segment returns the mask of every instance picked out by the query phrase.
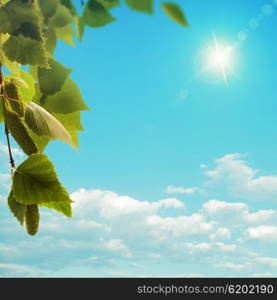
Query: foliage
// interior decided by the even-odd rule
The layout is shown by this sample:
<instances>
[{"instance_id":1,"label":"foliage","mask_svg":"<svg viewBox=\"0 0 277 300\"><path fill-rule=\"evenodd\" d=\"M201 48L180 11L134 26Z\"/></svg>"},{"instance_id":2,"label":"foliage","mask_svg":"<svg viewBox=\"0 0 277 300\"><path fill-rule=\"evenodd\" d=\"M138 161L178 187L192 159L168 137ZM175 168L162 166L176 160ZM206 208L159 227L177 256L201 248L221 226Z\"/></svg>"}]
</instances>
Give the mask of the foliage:
<instances>
[{"instance_id":1,"label":"foliage","mask_svg":"<svg viewBox=\"0 0 277 300\"><path fill-rule=\"evenodd\" d=\"M26 225L27 232L31 235L37 234L39 223L39 207L44 206L62 213L69 218L72 214L71 207L72 201L68 193L58 179L54 166L43 152L49 142L58 139L67 143L74 148L78 147L78 132L83 130L81 122L81 112L89 109L85 103L78 87L70 77L72 71L53 57L58 40L62 40L73 47L77 38L81 42L86 27L98 28L106 25L116 20L112 13L112 9L120 5L120 0L93 0L81 1L81 8L72 0L0 0L0 121L4 126L8 145L12 174L11 190L8 197L8 206L21 225ZM161 7L170 18L184 26L189 26L185 16L178 5L173 3L162 3ZM154 0L125 0L125 4L131 9L143 13L152 14L154 10ZM28 158L16 168L10 145L9 132Z\"/></svg>"}]
</instances>

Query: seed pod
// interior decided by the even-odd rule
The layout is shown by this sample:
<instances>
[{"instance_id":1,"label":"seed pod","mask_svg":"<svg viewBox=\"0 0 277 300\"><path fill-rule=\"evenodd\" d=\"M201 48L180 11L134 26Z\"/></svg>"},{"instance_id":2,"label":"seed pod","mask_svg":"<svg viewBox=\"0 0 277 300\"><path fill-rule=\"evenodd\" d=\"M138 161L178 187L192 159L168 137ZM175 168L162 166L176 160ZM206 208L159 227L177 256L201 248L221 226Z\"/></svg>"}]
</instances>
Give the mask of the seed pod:
<instances>
[{"instance_id":1,"label":"seed pod","mask_svg":"<svg viewBox=\"0 0 277 300\"><path fill-rule=\"evenodd\" d=\"M20 98L18 90L15 84L11 82L7 82L4 86L4 92L7 97L12 109L21 117L25 116L24 115L25 110L24 109L24 105L21 99Z\"/></svg>"},{"instance_id":2,"label":"seed pod","mask_svg":"<svg viewBox=\"0 0 277 300\"><path fill-rule=\"evenodd\" d=\"M6 106L4 112L5 122L10 132L18 144L24 152L28 155L30 155L38 152L38 149L35 143L31 137L28 132L27 127L18 115L18 114L11 110L7 107Z\"/></svg>"},{"instance_id":3,"label":"seed pod","mask_svg":"<svg viewBox=\"0 0 277 300\"><path fill-rule=\"evenodd\" d=\"M30 235L34 235L37 233L39 225L39 218L40 218L38 206L37 204L33 204L31 205L27 205L26 207L26 211L25 220L27 231Z\"/></svg>"}]
</instances>

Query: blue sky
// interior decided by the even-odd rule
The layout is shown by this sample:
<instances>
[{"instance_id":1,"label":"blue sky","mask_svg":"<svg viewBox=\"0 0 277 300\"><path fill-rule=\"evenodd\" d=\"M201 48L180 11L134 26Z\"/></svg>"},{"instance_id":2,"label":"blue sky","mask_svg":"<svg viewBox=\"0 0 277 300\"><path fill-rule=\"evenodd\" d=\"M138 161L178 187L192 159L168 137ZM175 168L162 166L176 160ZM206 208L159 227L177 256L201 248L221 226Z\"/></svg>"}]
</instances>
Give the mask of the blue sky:
<instances>
[{"instance_id":1,"label":"blue sky","mask_svg":"<svg viewBox=\"0 0 277 300\"><path fill-rule=\"evenodd\" d=\"M175 276L204 277L277 276L277 260L275 246L277 239L277 168L276 75L277 61L276 26L277 1L263 0L240 1L240 0L180 1L191 25L190 29L181 28L166 17L157 5L154 16L132 12L124 5L112 11L118 20L104 28L94 30L88 29L82 43L73 48L61 43L56 52L56 57L67 66L74 69L73 77L78 83L91 111L83 113L85 132L80 135L80 150L76 152L63 143L53 142L46 152L55 164L61 180L71 193L74 200L74 218L67 219L53 211L42 210L40 234L29 238L6 208L8 163L1 164L0 201L0 276L100 277ZM217 36L218 42L233 47L233 69L227 74L228 82L224 82L221 72L203 70L207 47L213 44L213 33ZM1 134L0 159L6 161L6 147ZM16 151L17 164L25 157Z\"/></svg>"}]
</instances>

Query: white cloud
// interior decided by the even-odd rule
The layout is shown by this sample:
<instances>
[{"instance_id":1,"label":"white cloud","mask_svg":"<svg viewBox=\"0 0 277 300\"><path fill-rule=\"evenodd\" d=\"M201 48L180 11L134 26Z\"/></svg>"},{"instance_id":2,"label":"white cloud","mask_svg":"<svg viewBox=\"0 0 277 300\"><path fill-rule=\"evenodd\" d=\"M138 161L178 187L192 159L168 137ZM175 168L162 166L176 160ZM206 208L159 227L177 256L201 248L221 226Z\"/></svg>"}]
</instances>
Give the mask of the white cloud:
<instances>
[{"instance_id":1,"label":"white cloud","mask_svg":"<svg viewBox=\"0 0 277 300\"><path fill-rule=\"evenodd\" d=\"M215 264L216 267L220 268L229 269L229 270L238 272L244 269L244 265L240 264L236 264L231 262L227 262L225 263L219 264Z\"/></svg>"},{"instance_id":2,"label":"white cloud","mask_svg":"<svg viewBox=\"0 0 277 300\"><path fill-rule=\"evenodd\" d=\"M11 148L12 154L14 157L23 157L24 155L24 154L20 149L16 148L11 147L13 148ZM1 152L6 156L8 156L9 152L8 151L8 147L6 145L0 144L0 154Z\"/></svg>"},{"instance_id":3,"label":"white cloud","mask_svg":"<svg viewBox=\"0 0 277 300\"><path fill-rule=\"evenodd\" d=\"M4 277L34 277L39 276L44 274L45 272L42 271L36 268L31 267L23 265L17 264L13 264L1 263L0 266L0 275Z\"/></svg>"},{"instance_id":4,"label":"white cloud","mask_svg":"<svg viewBox=\"0 0 277 300\"><path fill-rule=\"evenodd\" d=\"M123 256L128 257L132 257L132 254L130 250L126 244L120 239L111 239L111 240L103 242L103 246L102 246L104 250L113 251L119 251Z\"/></svg>"},{"instance_id":5,"label":"white cloud","mask_svg":"<svg viewBox=\"0 0 277 300\"><path fill-rule=\"evenodd\" d=\"M164 218L157 215L152 215L147 218L146 223L149 227L152 235L158 238L165 238L169 236L179 237L183 236L198 235L210 233L213 229L213 222L206 222L204 216L197 214L193 214L190 216L166 217Z\"/></svg>"},{"instance_id":6,"label":"white cloud","mask_svg":"<svg viewBox=\"0 0 277 300\"><path fill-rule=\"evenodd\" d=\"M216 165L214 169L204 172L211 179L206 185L217 184L222 183L232 195L239 198L244 198L256 200L268 200L277 201L277 176L273 175L261 176L257 176L259 171L251 168L247 164L244 160L242 160L243 155L236 153L232 154L228 154L214 161Z\"/></svg>"},{"instance_id":7,"label":"white cloud","mask_svg":"<svg viewBox=\"0 0 277 300\"><path fill-rule=\"evenodd\" d=\"M192 194L196 192L197 190L197 188L190 188L178 187L172 185L168 186L165 190L165 193L170 194Z\"/></svg>"},{"instance_id":8,"label":"white cloud","mask_svg":"<svg viewBox=\"0 0 277 300\"><path fill-rule=\"evenodd\" d=\"M255 227L250 227L246 230L246 234L249 239L255 239L263 241L276 241L277 239L277 226L272 226L263 225Z\"/></svg>"},{"instance_id":9,"label":"white cloud","mask_svg":"<svg viewBox=\"0 0 277 300\"><path fill-rule=\"evenodd\" d=\"M277 266L277 258L267 257L259 257L254 260L255 264L256 263L262 264L270 267L276 268Z\"/></svg>"},{"instance_id":10,"label":"white cloud","mask_svg":"<svg viewBox=\"0 0 277 300\"><path fill-rule=\"evenodd\" d=\"M222 228L218 228L215 232L210 235L210 240L229 239L231 238L231 233L229 229L224 227L220 227Z\"/></svg>"},{"instance_id":11,"label":"white cloud","mask_svg":"<svg viewBox=\"0 0 277 300\"><path fill-rule=\"evenodd\" d=\"M174 198L163 199L159 201L153 202L140 201L135 199L128 196L122 196L110 191L94 190L89 190L81 189L71 194L72 198L75 202L73 206L77 214L82 215L89 215L97 213L100 217L104 219L108 219L119 218L123 216L139 215L143 216L150 215L163 208L183 208L184 204L180 201Z\"/></svg>"}]
</instances>

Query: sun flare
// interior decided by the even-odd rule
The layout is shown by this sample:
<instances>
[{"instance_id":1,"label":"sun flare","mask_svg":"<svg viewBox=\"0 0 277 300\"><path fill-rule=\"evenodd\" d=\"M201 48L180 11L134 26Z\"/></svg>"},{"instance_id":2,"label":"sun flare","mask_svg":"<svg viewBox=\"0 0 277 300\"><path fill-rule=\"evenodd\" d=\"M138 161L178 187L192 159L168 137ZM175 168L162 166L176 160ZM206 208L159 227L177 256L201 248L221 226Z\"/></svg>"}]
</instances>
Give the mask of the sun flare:
<instances>
[{"instance_id":1,"label":"sun flare","mask_svg":"<svg viewBox=\"0 0 277 300\"><path fill-rule=\"evenodd\" d=\"M228 80L227 76L229 71L231 70L233 62L233 49L234 48L229 45L219 43L215 34L213 34L213 43L211 47L209 48L207 58L207 68L211 71L213 71L220 72L226 84Z\"/></svg>"}]
</instances>

